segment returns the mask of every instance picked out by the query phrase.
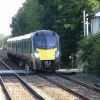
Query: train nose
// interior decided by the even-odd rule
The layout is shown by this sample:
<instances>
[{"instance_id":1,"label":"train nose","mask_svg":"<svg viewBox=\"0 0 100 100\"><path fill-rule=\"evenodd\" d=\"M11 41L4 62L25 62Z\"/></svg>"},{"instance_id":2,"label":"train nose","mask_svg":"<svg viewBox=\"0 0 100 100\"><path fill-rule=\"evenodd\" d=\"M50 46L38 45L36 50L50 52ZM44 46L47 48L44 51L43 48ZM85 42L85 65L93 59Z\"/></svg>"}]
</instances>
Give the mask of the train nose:
<instances>
[{"instance_id":1,"label":"train nose","mask_svg":"<svg viewBox=\"0 0 100 100\"><path fill-rule=\"evenodd\" d=\"M55 53L57 50L57 48L49 49L38 49L37 47L36 51L39 53L40 59L41 60L54 60L55 58Z\"/></svg>"}]
</instances>

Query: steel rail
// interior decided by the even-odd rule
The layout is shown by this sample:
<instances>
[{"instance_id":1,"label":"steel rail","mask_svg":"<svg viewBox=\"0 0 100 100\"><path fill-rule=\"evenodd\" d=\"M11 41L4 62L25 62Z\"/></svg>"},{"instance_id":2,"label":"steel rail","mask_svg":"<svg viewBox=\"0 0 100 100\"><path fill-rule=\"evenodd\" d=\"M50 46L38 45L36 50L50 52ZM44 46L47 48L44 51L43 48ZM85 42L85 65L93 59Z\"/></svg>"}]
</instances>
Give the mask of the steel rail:
<instances>
[{"instance_id":1,"label":"steel rail","mask_svg":"<svg viewBox=\"0 0 100 100\"><path fill-rule=\"evenodd\" d=\"M68 77L60 74L55 74L58 76L62 78L66 79L70 81L78 84L85 87L90 89L96 92L100 93L100 89L95 87L96 86L92 86L88 84L84 83L81 81L76 80Z\"/></svg>"},{"instance_id":2,"label":"steel rail","mask_svg":"<svg viewBox=\"0 0 100 100\"><path fill-rule=\"evenodd\" d=\"M74 91L66 87L61 85L54 81L48 78L41 74L38 74L38 76L46 80L60 88L76 96L77 97L78 97L84 100L90 100L90 99Z\"/></svg>"},{"instance_id":3,"label":"steel rail","mask_svg":"<svg viewBox=\"0 0 100 100\"><path fill-rule=\"evenodd\" d=\"M15 72L4 62L0 59L1 62L14 73L14 74L23 84L33 95L34 97L35 95L36 99L41 100L46 100L41 96L37 93L37 92L32 89L28 83L24 80Z\"/></svg>"},{"instance_id":4,"label":"steel rail","mask_svg":"<svg viewBox=\"0 0 100 100\"><path fill-rule=\"evenodd\" d=\"M13 100L12 96L11 95L3 81L3 80L0 75L0 81L4 92L6 96L7 100Z\"/></svg>"}]
</instances>

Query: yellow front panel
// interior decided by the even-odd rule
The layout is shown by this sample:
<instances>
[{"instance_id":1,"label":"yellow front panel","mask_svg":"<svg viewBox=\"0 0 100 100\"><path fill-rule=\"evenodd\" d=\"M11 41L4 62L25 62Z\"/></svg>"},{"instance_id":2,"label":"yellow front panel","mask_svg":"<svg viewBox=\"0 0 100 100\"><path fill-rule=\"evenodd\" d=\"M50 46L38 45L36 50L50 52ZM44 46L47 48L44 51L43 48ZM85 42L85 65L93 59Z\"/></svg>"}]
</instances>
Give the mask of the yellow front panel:
<instances>
[{"instance_id":1,"label":"yellow front panel","mask_svg":"<svg viewBox=\"0 0 100 100\"><path fill-rule=\"evenodd\" d=\"M36 50L39 54L40 58L40 60L54 60L55 58L55 53L57 50L57 48L51 49L40 49L36 48Z\"/></svg>"}]
</instances>

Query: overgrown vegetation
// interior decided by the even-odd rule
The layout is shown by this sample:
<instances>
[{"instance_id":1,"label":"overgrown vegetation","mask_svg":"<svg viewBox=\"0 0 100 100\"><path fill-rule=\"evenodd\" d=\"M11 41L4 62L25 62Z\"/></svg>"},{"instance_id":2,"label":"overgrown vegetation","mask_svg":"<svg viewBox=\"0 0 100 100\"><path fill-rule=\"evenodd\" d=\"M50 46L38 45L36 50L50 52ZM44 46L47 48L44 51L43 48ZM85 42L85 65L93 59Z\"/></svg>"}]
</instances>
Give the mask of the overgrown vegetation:
<instances>
[{"instance_id":1,"label":"overgrown vegetation","mask_svg":"<svg viewBox=\"0 0 100 100\"><path fill-rule=\"evenodd\" d=\"M82 62L87 62L88 64L88 66L86 66L88 71L92 73L96 73L96 74L100 75L100 31L99 33L94 35L90 35L87 37L83 37L79 44L80 44L80 50L82 51L81 56Z\"/></svg>"},{"instance_id":2,"label":"overgrown vegetation","mask_svg":"<svg viewBox=\"0 0 100 100\"><path fill-rule=\"evenodd\" d=\"M2 34L0 34L0 49L3 45L5 36Z\"/></svg>"},{"instance_id":3,"label":"overgrown vegetation","mask_svg":"<svg viewBox=\"0 0 100 100\"><path fill-rule=\"evenodd\" d=\"M4 34L0 34L0 48L3 48L1 47L5 48L7 40L10 36L5 36Z\"/></svg>"},{"instance_id":4,"label":"overgrown vegetation","mask_svg":"<svg viewBox=\"0 0 100 100\"><path fill-rule=\"evenodd\" d=\"M99 7L99 3L100 1L94 0L26 0L26 2L24 3L22 8L20 8L16 15L12 18L11 29L12 27L12 32L13 36L17 36L29 33L30 32L35 31L41 29L47 29L52 30L58 33L60 37L61 45L62 57L62 61L66 63L63 63L68 65L69 61L69 55L71 55L71 53L76 53L77 49L78 46L77 41L79 41L81 37L80 37L83 33L83 26L82 22L83 18L83 10L86 10L87 12L88 13L95 9Z\"/></svg>"}]
</instances>

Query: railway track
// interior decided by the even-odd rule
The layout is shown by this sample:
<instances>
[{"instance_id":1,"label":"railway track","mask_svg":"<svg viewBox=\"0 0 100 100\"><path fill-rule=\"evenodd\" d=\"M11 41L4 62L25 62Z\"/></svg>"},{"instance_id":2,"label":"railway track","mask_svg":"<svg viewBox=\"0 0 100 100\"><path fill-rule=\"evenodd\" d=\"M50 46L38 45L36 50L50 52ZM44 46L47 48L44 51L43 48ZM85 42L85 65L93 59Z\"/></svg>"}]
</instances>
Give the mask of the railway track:
<instances>
[{"instance_id":1,"label":"railway track","mask_svg":"<svg viewBox=\"0 0 100 100\"><path fill-rule=\"evenodd\" d=\"M56 82L53 80L44 76L43 74L39 74L40 77L45 79L53 84L54 84L58 87L61 88L66 91L78 97L83 100L90 100L90 99L74 91L62 85L57 82Z\"/></svg>"},{"instance_id":2,"label":"railway track","mask_svg":"<svg viewBox=\"0 0 100 100\"><path fill-rule=\"evenodd\" d=\"M16 70L22 70L23 68L22 67L18 67L18 64L17 64L10 59L8 57L6 51L2 50L0 50L0 59L4 61L7 65L10 65L11 69ZM1 66L0 68L2 71L3 67L6 68L3 66L4 67ZM8 68L5 69L9 70ZM0 64L1 65L1 61Z\"/></svg>"},{"instance_id":3,"label":"railway track","mask_svg":"<svg viewBox=\"0 0 100 100\"><path fill-rule=\"evenodd\" d=\"M95 87L84 83L80 81L80 82L76 80L71 79L73 78L69 79L70 78L65 76L67 75L55 74L49 75L43 74L45 75L41 74L38 74L38 75L36 74L37 77L39 75L40 78L42 78L53 84L57 86L57 88L60 88L67 92L69 92L69 93L74 95L78 98L80 98L78 100L82 99L83 100L99 100L100 96L100 90L99 89ZM33 89L36 89L32 86L33 85L29 83L33 83L31 82L28 83L31 85L32 90ZM40 95L44 95L42 93L42 89L40 93L37 94ZM37 87L41 88L39 87L44 88L40 86L42 85L40 85ZM23 78L26 80L26 77ZM50 100L48 98L45 99ZM33 76L34 77L33 75L31 78L31 80ZM42 86L44 84L43 82ZM55 86L50 86L53 87ZM39 92L38 90L37 92ZM70 100L72 100L71 98ZM27 77L28 79L28 76Z\"/></svg>"},{"instance_id":4,"label":"railway track","mask_svg":"<svg viewBox=\"0 0 100 100\"><path fill-rule=\"evenodd\" d=\"M27 88L14 76L2 76L3 84L8 88L5 88L9 91L10 97L11 95L12 100L20 100L21 98L25 100L35 100L35 96L31 94Z\"/></svg>"},{"instance_id":5,"label":"railway track","mask_svg":"<svg viewBox=\"0 0 100 100\"><path fill-rule=\"evenodd\" d=\"M35 76L35 73L34 75L30 75L26 77L24 76L21 77L28 82L30 85L31 83L32 88L38 91L38 93L42 94L45 98L47 100L80 100L79 97L77 97L71 93L69 93L69 92L64 90L56 85L52 83L51 83L45 79L40 77L37 73Z\"/></svg>"},{"instance_id":6,"label":"railway track","mask_svg":"<svg viewBox=\"0 0 100 100\"><path fill-rule=\"evenodd\" d=\"M7 58L7 55L5 50L0 50L0 57L1 59L6 58Z\"/></svg>"},{"instance_id":7,"label":"railway track","mask_svg":"<svg viewBox=\"0 0 100 100\"><path fill-rule=\"evenodd\" d=\"M0 71L5 70L6 71L7 70L11 70L9 69L5 66L4 65L1 61L0 64Z\"/></svg>"},{"instance_id":8,"label":"railway track","mask_svg":"<svg viewBox=\"0 0 100 100\"><path fill-rule=\"evenodd\" d=\"M99 100L100 96L99 92L98 94L99 90L100 89L94 88L91 86L88 88L89 85L85 86L85 84L83 87L84 82L82 85L77 83L76 81L75 83L71 81L66 78L59 76L56 75L58 74L54 75L55 74L49 75L45 75L41 74L43 75L40 74L39 76L56 85L59 87L63 88L65 90L70 92L71 93L84 100Z\"/></svg>"},{"instance_id":9,"label":"railway track","mask_svg":"<svg viewBox=\"0 0 100 100\"><path fill-rule=\"evenodd\" d=\"M44 93L42 93L42 91L40 92L40 94L43 94L45 98L45 99L49 100L49 98L52 98L53 99L52 97L49 96L47 97L47 96L44 95ZM75 100L75 99L73 99L74 97L73 95L70 94L68 94L65 92L65 94L71 96L70 98L72 98L67 100ZM2 60L0 60L3 64L6 64ZM12 70L8 65L6 65L9 69ZM16 74L15 72L14 74ZM37 91L38 93L39 91ZM35 89L33 88L33 89ZM75 97L75 98L77 98ZM32 87L32 86L31 86ZM52 95L53 95L53 94ZM49 97L49 98L48 97ZM69 97L68 98L69 98ZM41 99L42 100L42 99ZM66 99L65 100L66 100Z\"/></svg>"},{"instance_id":10,"label":"railway track","mask_svg":"<svg viewBox=\"0 0 100 100\"><path fill-rule=\"evenodd\" d=\"M98 88L89 84L86 84L86 83L72 78L59 74L56 74L60 77L66 79L75 83L81 85L94 91L100 93L100 88Z\"/></svg>"},{"instance_id":11,"label":"railway track","mask_svg":"<svg viewBox=\"0 0 100 100\"><path fill-rule=\"evenodd\" d=\"M29 84L26 83L28 82L26 82L17 74L6 64L0 59L0 63L1 62L9 69L13 72L13 74L17 79L18 81L19 79L19 83L21 83L25 88L26 90L27 88L27 92L31 92L30 93L33 97L34 99L31 100L37 99L40 100L44 100L44 98L37 93L37 92L33 90ZM16 78L12 78L10 79L14 79ZM15 84L14 82L13 86ZM3 77L2 80L4 79ZM12 87L11 85L10 87ZM7 77L8 77L8 76L7 75ZM13 82L12 81L12 83L13 83ZM4 84L5 84L5 83L4 82ZM8 85L8 87L9 87L9 86ZM14 89L14 91L15 91L15 90ZM15 93L16 95L16 92ZM27 99L26 98L26 100L27 100Z\"/></svg>"},{"instance_id":12,"label":"railway track","mask_svg":"<svg viewBox=\"0 0 100 100\"><path fill-rule=\"evenodd\" d=\"M3 91L2 91L4 94L3 93L5 100L13 100L8 90L3 81L1 77L0 76L0 80L1 86Z\"/></svg>"},{"instance_id":13,"label":"railway track","mask_svg":"<svg viewBox=\"0 0 100 100\"><path fill-rule=\"evenodd\" d=\"M78 73L75 75L65 75L64 73L65 78L67 76L69 78L74 79L81 82L88 84L99 89L100 89L100 78L94 75L93 75L86 73Z\"/></svg>"}]
</instances>

